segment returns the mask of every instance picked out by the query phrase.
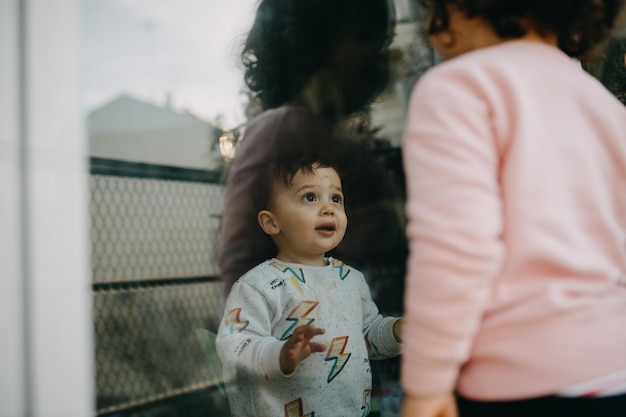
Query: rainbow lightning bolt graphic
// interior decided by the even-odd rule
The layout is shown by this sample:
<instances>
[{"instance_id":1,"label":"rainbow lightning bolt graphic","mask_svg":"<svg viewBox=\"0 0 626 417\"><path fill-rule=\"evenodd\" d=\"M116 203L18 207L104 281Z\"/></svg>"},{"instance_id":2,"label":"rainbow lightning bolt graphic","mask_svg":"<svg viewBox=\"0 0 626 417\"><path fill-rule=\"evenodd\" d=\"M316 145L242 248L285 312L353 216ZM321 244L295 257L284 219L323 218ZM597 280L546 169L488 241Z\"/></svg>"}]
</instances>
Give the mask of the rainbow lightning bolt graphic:
<instances>
[{"instance_id":1,"label":"rainbow lightning bolt graphic","mask_svg":"<svg viewBox=\"0 0 626 417\"><path fill-rule=\"evenodd\" d=\"M290 273L289 281L295 286L298 291L302 292L300 284L302 283L306 283L305 280L304 273L300 267L299 272L290 267L280 263L274 261L269 264L284 273Z\"/></svg>"},{"instance_id":2,"label":"rainbow lightning bolt graphic","mask_svg":"<svg viewBox=\"0 0 626 417\"><path fill-rule=\"evenodd\" d=\"M228 312L225 318L225 322L226 326L228 326L230 330L230 334L243 331L248 325L250 321L241 321L240 316L242 308L234 308Z\"/></svg>"},{"instance_id":3,"label":"rainbow lightning bolt graphic","mask_svg":"<svg viewBox=\"0 0 626 417\"><path fill-rule=\"evenodd\" d=\"M315 301L308 301L304 300L295 308L294 308L290 314L285 320L293 322L287 330L283 334L279 340L286 340L293 335L294 330L301 326L310 324L316 319L308 317L307 316L318 306L319 302Z\"/></svg>"},{"instance_id":4,"label":"rainbow lightning bolt graphic","mask_svg":"<svg viewBox=\"0 0 626 417\"><path fill-rule=\"evenodd\" d=\"M345 366L351 355L351 353L343 353L347 345L349 338L348 336L341 336L333 339L327 354L325 361L329 361L333 360L335 361L330 371L327 380L328 384L340 373Z\"/></svg>"},{"instance_id":5,"label":"rainbow lightning bolt graphic","mask_svg":"<svg viewBox=\"0 0 626 417\"><path fill-rule=\"evenodd\" d=\"M350 272L350 268L346 266L344 262L334 259L333 260L333 268L338 269L338 273L341 280L343 280L348 276ZM346 268L345 272L344 268Z\"/></svg>"},{"instance_id":6,"label":"rainbow lightning bolt graphic","mask_svg":"<svg viewBox=\"0 0 626 417\"><path fill-rule=\"evenodd\" d=\"M371 389L365 389L363 393L363 400L361 410L363 410L362 417L369 415L370 411L370 407Z\"/></svg>"},{"instance_id":7,"label":"rainbow lightning bolt graphic","mask_svg":"<svg viewBox=\"0 0 626 417\"><path fill-rule=\"evenodd\" d=\"M303 410L302 399L298 398L297 400L291 402L285 405L284 410L285 408L285 417L314 417L316 413L312 412L305 415L303 414Z\"/></svg>"}]
</instances>

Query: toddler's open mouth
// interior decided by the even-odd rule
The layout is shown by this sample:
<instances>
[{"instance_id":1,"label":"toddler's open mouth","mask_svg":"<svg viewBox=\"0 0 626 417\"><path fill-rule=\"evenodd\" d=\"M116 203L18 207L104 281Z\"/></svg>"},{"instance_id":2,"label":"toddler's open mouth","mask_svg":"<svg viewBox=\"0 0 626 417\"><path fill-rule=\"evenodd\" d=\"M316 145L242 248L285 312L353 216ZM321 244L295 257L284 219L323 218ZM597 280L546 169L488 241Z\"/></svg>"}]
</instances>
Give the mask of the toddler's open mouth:
<instances>
[{"instance_id":1,"label":"toddler's open mouth","mask_svg":"<svg viewBox=\"0 0 626 417\"><path fill-rule=\"evenodd\" d=\"M336 226L335 225L331 223L326 223L328 224L324 224L317 227L316 230L329 231L334 231L336 230Z\"/></svg>"}]
</instances>

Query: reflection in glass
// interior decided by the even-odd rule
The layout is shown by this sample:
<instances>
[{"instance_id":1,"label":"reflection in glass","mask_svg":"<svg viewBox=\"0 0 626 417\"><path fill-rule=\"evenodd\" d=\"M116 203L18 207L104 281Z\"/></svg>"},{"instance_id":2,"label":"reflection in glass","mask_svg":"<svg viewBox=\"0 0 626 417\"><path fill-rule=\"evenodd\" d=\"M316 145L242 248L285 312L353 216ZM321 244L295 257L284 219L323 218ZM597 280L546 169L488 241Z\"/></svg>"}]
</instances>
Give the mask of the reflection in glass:
<instances>
[{"instance_id":1,"label":"reflection in glass","mask_svg":"<svg viewBox=\"0 0 626 417\"><path fill-rule=\"evenodd\" d=\"M96 348L97 410L98 416L225 416L229 407L213 370L214 356L206 342L211 341L223 308L222 284L216 264L217 236L221 221L224 189L223 183L249 123L262 109L244 85L239 55L256 6L256 1L207 2L203 0L83 0L83 109L89 134L92 262ZM412 1L396 0L395 36L390 47L391 81L368 110L346 121L345 127L363 140L377 132L369 148L393 178L390 183L401 184L398 147L402 133L403 115L412 83L433 62L432 50L418 36L418 13ZM372 407L372 415L391 416L398 400L391 397ZM397 389L394 377L381 373L375 382L382 389ZM384 294L383 280L372 291ZM382 274L398 273L387 268Z\"/></svg>"}]
</instances>

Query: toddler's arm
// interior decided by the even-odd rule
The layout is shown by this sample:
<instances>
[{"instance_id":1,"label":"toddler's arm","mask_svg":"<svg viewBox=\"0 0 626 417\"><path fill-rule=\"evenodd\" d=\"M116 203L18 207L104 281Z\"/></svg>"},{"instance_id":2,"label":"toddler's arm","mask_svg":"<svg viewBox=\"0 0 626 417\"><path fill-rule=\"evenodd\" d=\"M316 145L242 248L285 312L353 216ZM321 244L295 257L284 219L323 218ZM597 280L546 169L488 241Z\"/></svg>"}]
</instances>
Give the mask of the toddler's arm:
<instances>
[{"instance_id":1,"label":"toddler's arm","mask_svg":"<svg viewBox=\"0 0 626 417\"><path fill-rule=\"evenodd\" d=\"M403 319L394 317L383 317L380 313L378 308L371 298L370 290L362 274L358 270L356 276L361 282L359 283L363 317L363 334L366 341L370 359L376 360L389 358L400 355L401 347L400 343L402 338Z\"/></svg>"},{"instance_id":2,"label":"toddler's arm","mask_svg":"<svg viewBox=\"0 0 626 417\"><path fill-rule=\"evenodd\" d=\"M272 333L272 312L276 306L270 305L271 301L267 299L254 287L242 282L236 282L233 287L226 301L224 316L219 327L216 340L216 348L224 369L224 377L228 379L239 378L248 378L271 379L281 377L282 373L279 364L280 353L285 342L278 340Z\"/></svg>"}]
</instances>

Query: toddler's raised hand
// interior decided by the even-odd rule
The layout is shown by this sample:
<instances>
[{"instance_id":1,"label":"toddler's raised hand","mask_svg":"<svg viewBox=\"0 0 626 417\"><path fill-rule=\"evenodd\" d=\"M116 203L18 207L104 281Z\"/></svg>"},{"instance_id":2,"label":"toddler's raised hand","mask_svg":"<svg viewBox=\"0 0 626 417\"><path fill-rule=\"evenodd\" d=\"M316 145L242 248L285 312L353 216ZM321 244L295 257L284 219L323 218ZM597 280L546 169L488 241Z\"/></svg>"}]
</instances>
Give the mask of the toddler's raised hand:
<instances>
[{"instance_id":1,"label":"toddler's raised hand","mask_svg":"<svg viewBox=\"0 0 626 417\"><path fill-rule=\"evenodd\" d=\"M289 375L293 373L299 363L313 353L318 352L324 352L327 345L311 341L314 336L320 335L325 333L324 329L318 328L312 325L306 325L297 328L289 339L285 343L282 348L280 354L280 366L281 370L285 375Z\"/></svg>"}]
</instances>

